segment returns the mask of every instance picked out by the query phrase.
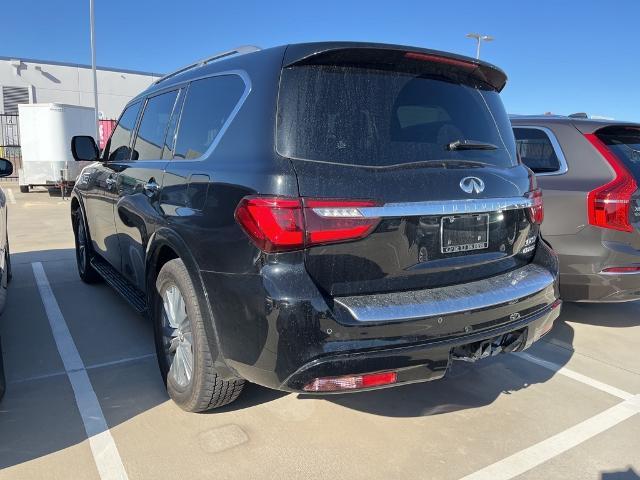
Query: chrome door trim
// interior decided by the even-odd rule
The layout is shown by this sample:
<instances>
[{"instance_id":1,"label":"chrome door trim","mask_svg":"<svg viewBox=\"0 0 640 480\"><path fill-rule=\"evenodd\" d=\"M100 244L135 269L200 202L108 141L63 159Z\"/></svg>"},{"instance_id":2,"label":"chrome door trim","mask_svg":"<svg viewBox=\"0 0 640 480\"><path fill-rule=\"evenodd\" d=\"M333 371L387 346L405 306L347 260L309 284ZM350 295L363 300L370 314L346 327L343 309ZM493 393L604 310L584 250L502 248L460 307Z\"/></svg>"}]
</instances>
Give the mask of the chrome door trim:
<instances>
[{"instance_id":1,"label":"chrome door trim","mask_svg":"<svg viewBox=\"0 0 640 480\"><path fill-rule=\"evenodd\" d=\"M533 200L525 197L505 197L501 198L471 199L461 200L433 201L398 203L389 203L381 206L367 207L358 207L359 212L366 218L397 217L412 216L446 215L450 215L470 213L486 213L518 209L529 208L533 206Z\"/></svg>"},{"instance_id":2,"label":"chrome door trim","mask_svg":"<svg viewBox=\"0 0 640 480\"><path fill-rule=\"evenodd\" d=\"M552 287L555 279L551 272L535 264L530 264L519 269L497 276L469 283L429 289L381 294L344 297L335 297L334 301L349 311L355 320L361 322L388 322L414 320L437 316L444 316L452 314L488 308L516 301L544 291L548 298L548 303L555 301L555 291Z\"/></svg>"}]
</instances>

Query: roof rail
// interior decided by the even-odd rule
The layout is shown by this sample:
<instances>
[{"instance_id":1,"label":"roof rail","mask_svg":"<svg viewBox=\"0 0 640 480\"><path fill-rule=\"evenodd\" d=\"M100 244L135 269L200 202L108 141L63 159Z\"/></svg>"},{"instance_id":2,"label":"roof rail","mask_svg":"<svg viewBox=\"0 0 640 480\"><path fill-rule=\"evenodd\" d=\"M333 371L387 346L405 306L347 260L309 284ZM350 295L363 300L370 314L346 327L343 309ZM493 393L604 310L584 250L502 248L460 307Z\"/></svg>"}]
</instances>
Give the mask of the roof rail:
<instances>
[{"instance_id":1,"label":"roof rail","mask_svg":"<svg viewBox=\"0 0 640 480\"><path fill-rule=\"evenodd\" d=\"M217 53L209 57L204 58L196 62L190 64L166 75L154 82L155 85L179 74L195 68L203 66L213 61L223 58L235 55L241 55L254 52L261 50L260 47L249 45L244 45L232 49Z\"/></svg>"}]
</instances>

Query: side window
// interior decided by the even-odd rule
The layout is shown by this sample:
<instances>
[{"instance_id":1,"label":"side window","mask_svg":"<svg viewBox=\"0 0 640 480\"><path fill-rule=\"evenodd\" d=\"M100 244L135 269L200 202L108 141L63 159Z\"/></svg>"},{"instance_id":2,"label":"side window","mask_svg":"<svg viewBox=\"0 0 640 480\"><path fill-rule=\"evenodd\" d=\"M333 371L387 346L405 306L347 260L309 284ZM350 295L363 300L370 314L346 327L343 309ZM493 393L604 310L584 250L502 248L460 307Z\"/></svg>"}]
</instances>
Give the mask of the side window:
<instances>
[{"instance_id":1,"label":"side window","mask_svg":"<svg viewBox=\"0 0 640 480\"><path fill-rule=\"evenodd\" d=\"M561 164L553 144L545 131L537 128L515 128L513 129L516 140L517 150L524 164L530 168L535 173L552 173L561 170Z\"/></svg>"},{"instance_id":2,"label":"side window","mask_svg":"<svg viewBox=\"0 0 640 480\"><path fill-rule=\"evenodd\" d=\"M131 155L130 143L132 131L135 127L136 121L141 104L141 102L136 102L125 109L120 118L117 125L112 134L110 139L105 148L103 158L107 161L125 161L130 159Z\"/></svg>"},{"instance_id":3,"label":"side window","mask_svg":"<svg viewBox=\"0 0 640 480\"><path fill-rule=\"evenodd\" d=\"M142 117L135 141L132 158L135 160L156 160L161 158L167 130L178 93L178 90L169 92L149 98L144 109Z\"/></svg>"},{"instance_id":4,"label":"side window","mask_svg":"<svg viewBox=\"0 0 640 480\"><path fill-rule=\"evenodd\" d=\"M244 92L245 86L244 82L238 75L225 75L207 78L192 82L188 89L182 111L176 144L174 158L191 159L197 158L204 154L215 140Z\"/></svg>"}]
</instances>

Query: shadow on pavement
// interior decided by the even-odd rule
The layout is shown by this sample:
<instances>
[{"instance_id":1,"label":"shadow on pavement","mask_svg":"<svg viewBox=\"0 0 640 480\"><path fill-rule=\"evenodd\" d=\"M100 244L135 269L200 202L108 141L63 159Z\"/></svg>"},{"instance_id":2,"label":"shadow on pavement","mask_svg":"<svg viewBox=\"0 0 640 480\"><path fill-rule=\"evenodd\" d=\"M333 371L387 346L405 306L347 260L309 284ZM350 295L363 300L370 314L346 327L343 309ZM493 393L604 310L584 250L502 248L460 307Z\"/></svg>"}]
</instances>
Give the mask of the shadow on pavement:
<instances>
[{"instance_id":1,"label":"shadow on pavement","mask_svg":"<svg viewBox=\"0 0 640 480\"><path fill-rule=\"evenodd\" d=\"M640 326L640 315L638 315L638 309L640 306L640 302L615 303L615 308L611 308L613 304L601 303L564 303L563 308L566 313L563 317L568 318L573 322L589 325L619 328L626 328Z\"/></svg>"},{"instance_id":2,"label":"shadow on pavement","mask_svg":"<svg viewBox=\"0 0 640 480\"><path fill-rule=\"evenodd\" d=\"M640 480L640 475L637 474L633 468L629 467L625 470L610 472L603 472L601 476L601 480Z\"/></svg>"}]
</instances>

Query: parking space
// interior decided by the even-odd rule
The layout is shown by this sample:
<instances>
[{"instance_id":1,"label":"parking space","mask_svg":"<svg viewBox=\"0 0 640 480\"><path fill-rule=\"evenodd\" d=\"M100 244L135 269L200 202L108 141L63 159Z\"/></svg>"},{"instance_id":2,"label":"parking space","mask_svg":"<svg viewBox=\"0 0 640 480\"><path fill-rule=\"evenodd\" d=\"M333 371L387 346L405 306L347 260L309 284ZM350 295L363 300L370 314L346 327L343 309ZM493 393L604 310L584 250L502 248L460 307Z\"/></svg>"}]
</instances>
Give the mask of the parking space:
<instances>
[{"instance_id":1,"label":"parking space","mask_svg":"<svg viewBox=\"0 0 640 480\"><path fill-rule=\"evenodd\" d=\"M9 231L14 275L6 311L0 318L0 328L8 385L6 397L0 405L0 479L117 478L119 460L128 479L163 478L443 478L604 479L639 478L640 468L640 366L636 349L640 341L640 304L599 305L567 305L554 330L525 355L505 355L473 364L456 364L445 380L365 393L320 398L272 391L250 384L236 403L205 414L186 414L169 401L156 366L151 326L105 285L84 285L77 276L67 201L43 191L21 194L16 186L6 185L9 201ZM71 371L51 328L63 322L83 367ZM40 266L53 295L45 301L34 274ZM86 425L102 415L109 430L97 430L89 441ZM87 417L91 396L79 387L91 389L100 406ZM59 308L60 318L52 318L51 302ZM115 456L109 456L109 437L117 449ZM73 376L86 370L86 384Z\"/></svg>"}]
</instances>

